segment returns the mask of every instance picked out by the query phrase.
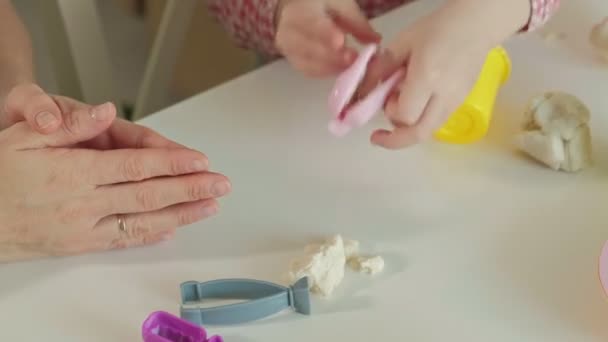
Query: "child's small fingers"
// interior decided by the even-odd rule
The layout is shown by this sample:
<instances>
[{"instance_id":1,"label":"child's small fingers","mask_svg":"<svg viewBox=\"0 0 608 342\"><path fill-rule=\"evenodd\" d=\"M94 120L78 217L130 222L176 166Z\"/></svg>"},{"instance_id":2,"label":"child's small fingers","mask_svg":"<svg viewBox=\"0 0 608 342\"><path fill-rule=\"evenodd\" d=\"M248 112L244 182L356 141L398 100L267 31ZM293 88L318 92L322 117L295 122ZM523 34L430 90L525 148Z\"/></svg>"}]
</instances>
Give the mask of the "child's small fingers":
<instances>
[{"instance_id":1,"label":"child's small fingers","mask_svg":"<svg viewBox=\"0 0 608 342\"><path fill-rule=\"evenodd\" d=\"M446 109L444 101L436 95L432 95L423 113L419 123L417 126L417 134L420 141L425 141L431 138L436 130L438 130L446 120L449 112Z\"/></svg>"},{"instance_id":2,"label":"child's small fingers","mask_svg":"<svg viewBox=\"0 0 608 342\"><path fill-rule=\"evenodd\" d=\"M341 30L350 34L362 43L380 42L381 38L380 34L374 30L366 15L356 1L334 1L331 5L328 11L335 23L339 26Z\"/></svg>"},{"instance_id":3,"label":"child's small fingers","mask_svg":"<svg viewBox=\"0 0 608 342\"><path fill-rule=\"evenodd\" d=\"M371 143L378 146L388 149L394 150L403 148L407 146L415 144L417 142L416 137L414 133L414 129L410 127L395 127L393 131L381 129L374 132L371 137Z\"/></svg>"},{"instance_id":4,"label":"child's small fingers","mask_svg":"<svg viewBox=\"0 0 608 342\"><path fill-rule=\"evenodd\" d=\"M430 99L432 92L432 86L423 79L419 78L414 74L410 74L410 68L400 88L400 93L397 113L389 117L393 121L402 123L405 125L412 126L417 124L421 117Z\"/></svg>"},{"instance_id":5,"label":"child's small fingers","mask_svg":"<svg viewBox=\"0 0 608 342\"><path fill-rule=\"evenodd\" d=\"M324 45L329 49L336 52L341 50L345 47L346 43L346 35L330 18L326 18L315 23L309 27L309 37L317 40Z\"/></svg>"},{"instance_id":6,"label":"child's small fingers","mask_svg":"<svg viewBox=\"0 0 608 342\"><path fill-rule=\"evenodd\" d=\"M380 82L387 79L401 67L406 68L407 61L397 61L392 54L388 53L385 51L380 51L377 55L372 58L370 62L365 76L359 89L361 95L366 95Z\"/></svg>"},{"instance_id":7,"label":"child's small fingers","mask_svg":"<svg viewBox=\"0 0 608 342\"><path fill-rule=\"evenodd\" d=\"M355 56L351 56L356 53L352 50L340 51L335 51L316 36L308 36L302 32L292 31L290 35L286 35L282 38L281 45L283 53L289 57L297 57L300 59L315 61L313 60L323 60L329 63L342 66L350 60L354 60Z\"/></svg>"},{"instance_id":8,"label":"child's small fingers","mask_svg":"<svg viewBox=\"0 0 608 342\"><path fill-rule=\"evenodd\" d=\"M445 117L442 103L433 95L427 105L423 115L420 120L416 125L412 126L397 125L393 131L381 130L374 132L371 138L371 142L376 145L389 149L400 149L422 142L426 141L431 138L434 132L441 124Z\"/></svg>"},{"instance_id":9,"label":"child's small fingers","mask_svg":"<svg viewBox=\"0 0 608 342\"><path fill-rule=\"evenodd\" d=\"M308 59L317 63L326 65L337 71L342 71L353 63L357 56L357 52L354 50L349 48L345 48L338 51L328 49L326 45L320 44L317 42L309 44L309 49L302 51L302 55L306 55Z\"/></svg>"},{"instance_id":10,"label":"child's small fingers","mask_svg":"<svg viewBox=\"0 0 608 342\"><path fill-rule=\"evenodd\" d=\"M297 53L292 54L292 58L291 62L304 66L306 70L314 71L315 75L336 75L349 66L356 57L355 53L351 51L339 52L328 51L324 46L312 43L305 49L299 49Z\"/></svg>"},{"instance_id":11,"label":"child's small fingers","mask_svg":"<svg viewBox=\"0 0 608 342\"><path fill-rule=\"evenodd\" d=\"M324 63L321 61L312 59L295 58L289 62L298 70L304 74L309 77L318 78L322 78L334 76L338 74L342 70L339 66L332 64Z\"/></svg>"}]
</instances>

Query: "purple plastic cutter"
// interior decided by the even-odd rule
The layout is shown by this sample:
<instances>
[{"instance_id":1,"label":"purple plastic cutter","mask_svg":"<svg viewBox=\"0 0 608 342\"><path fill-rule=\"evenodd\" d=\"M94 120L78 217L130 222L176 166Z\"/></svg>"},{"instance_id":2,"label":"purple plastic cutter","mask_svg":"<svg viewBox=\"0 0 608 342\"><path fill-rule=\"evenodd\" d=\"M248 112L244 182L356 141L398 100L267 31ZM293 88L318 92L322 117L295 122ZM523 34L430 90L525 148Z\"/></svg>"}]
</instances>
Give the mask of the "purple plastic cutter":
<instances>
[{"instance_id":1,"label":"purple plastic cutter","mask_svg":"<svg viewBox=\"0 0 608 342\"><path fill-rule=\"evenodd\" d=\"M157 311L150 314L144 322L142 326L142 336L144 342L223 342L222 337L216 335L208 338L205 329L190 322L163 311Z\"/></svg>"}]
</instances>

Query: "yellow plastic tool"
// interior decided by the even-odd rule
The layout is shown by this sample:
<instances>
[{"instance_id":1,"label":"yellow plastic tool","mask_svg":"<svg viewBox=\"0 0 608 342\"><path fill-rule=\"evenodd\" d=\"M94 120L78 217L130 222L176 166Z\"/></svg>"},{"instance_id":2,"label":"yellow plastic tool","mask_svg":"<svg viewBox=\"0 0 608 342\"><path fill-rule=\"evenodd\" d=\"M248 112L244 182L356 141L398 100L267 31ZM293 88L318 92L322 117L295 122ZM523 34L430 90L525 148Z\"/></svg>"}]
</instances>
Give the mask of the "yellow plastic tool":
<instances>
[{"instance_id":1,"label":"yellow plastic tool","mask_svg":"<svg viewBox=\"0 0 608 342\"><path fill-rule=\"evenodd\" d=\"M440 141L455 144L466 144L475 142L486 136L489 128L493 113L496 98L501 87L510 78L511 68L511 61L506 51L501 47L496 47L490 51L476 83L474 87L464 102L449 118L442 128L435 133L435 138Z\"/></svg>"}]
</instances>

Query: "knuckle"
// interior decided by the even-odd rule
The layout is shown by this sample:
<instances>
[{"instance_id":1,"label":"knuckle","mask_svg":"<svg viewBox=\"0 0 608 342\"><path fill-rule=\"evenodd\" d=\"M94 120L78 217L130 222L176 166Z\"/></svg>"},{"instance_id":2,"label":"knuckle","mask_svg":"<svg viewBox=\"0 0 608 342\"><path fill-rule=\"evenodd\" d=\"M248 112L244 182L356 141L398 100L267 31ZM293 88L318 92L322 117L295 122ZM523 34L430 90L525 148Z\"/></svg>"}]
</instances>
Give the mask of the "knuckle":
<instances>
[{"instance_id":1,"label":"knuckle","mask_svg":"<svg viewBox=\"0 0 608 342\"><path fill-rule=\"evenodd\" d=\"M149 234L145 236L140 241L141 245L152 245L169 239L169 237L173 235L174 231L173 230L169 230L169 231L162 233L158 234Z\"/></svg>"},{"instance_id":2,"label":"knuckle","mask_svg":"<svg viewBox=\"0 0 608 342\"><path fill-rule=\"evenodd\" d=\"M143 148L143 147L152 145L157 141L157 137L154 133L150 128L144 127L136 138L135 146L138 148Z\"/></svg>"},{"instance_id":3,"label":"knuckle","mask_svg":"<svg viewBox=\"0 0 608 342\"><path fill-rule=\"evenodd\" d=\"M128 158L123 162L121 163L120 167L120 171L123 177L128 180L133 181L139 181L144 179L146 175L144 166L142 161L137 157L132 157Z\"/></svg>"},{"instance_id":4,"label":"knuckle","mask_svg":"<svg viewBox=\"0 0 608 342\"><path fill-rule=\"evenodd\" d=\"M194 211L190 210L182 209L184 210L179 210L177 213L177 220L178 226L183 226L188 225L197 221L197 215L195 215Z\"/></svg>"},{"instance_id":5,"label":"knuckle","mask_svg":"<svg viewBox=\"0 0 608 342\"><path fill-rule=\"evenodd\" d=\"M398 123L398 127L410 127L416 125L417 121L417 117L416 119L413 115L408 115L408 113L403 113L405 114L399 114L395 121ZM414 136L417 133L413 132Z\"/></svg>"},{"instance_id":6,"label":"knuckle","mask_svg":"<svg viewBox=\"0 0 608 342\"><path fill-rule=\"evenodd\" d=\"M152 235L147 235L143 237L142 236L141 240L137 240L135 243L138 245L142 245L142 246L155 244L156 243L158 242L158 238Z\"/></svg>"},{"instance_id":7,"label":"knuckle","mask_svg":"<svg viewBox=\"0 0 608 342\"><path fill-rule=\"evenodd\" d=\"M154 209L158 208L159 202L159 197L153 189L143 186L135 191L135 200L137 205L141 208L146 211L154 210Z\"/></svg>"},{"instance_id":8,"label":"knuckle","mask_svg":"<svg viewBox=\"0 0 608 342\"><path fill-rule=\"evenodd\" d=\"M209 194L210 191L208 189L206 185L203 185L199 182L192 181L187 187L188 197L189 201L194 201L206 198Z\"/></svg>"},{"instance_id":9,"label":"knuckle","mask_svg":"<svg viewBox=\"0 0 608 342\"><path fill-rule=\"evenodd\" d=\"M82 119L79 115L75 115L72 113L68 114L70 115L65 115L63 118L63 123L62 127L64 132L70 136L76 136L82 130L83 124Z\"/></svg>"},{"instance_id":10,"label":"knuckle","mask_svg":"<svg viewBox=\"0 0 608 342\"><path fill-rule=\"evenodd\" d=\"M421 128L417 128L412 131L412 138L413 142L420 142L426 139L428 134L428 131L425 129Z\"/></svg>"},{"instance_id":11,"label":"knuckle","mask_svg":"<svg viewBox=\"0 0 608 342\"><path fill-rule=\"evenodd\" d=\"M418 83L429 85L434 83L441 78L441 72L439 68L435 67L432 63L428 63L423 62L420 68L419 81Z\"/></svg>"},{"instance_id":12,"label":"knuckle","mask_svg":"<svg viewBox=\"0 0 608 342\"><path fill-rule=\"evenodd\" d=\"M170 161L169 168L169 173L174 176L183 174L184 173L188 171L182 160L175 158L174 158Z\"/></svg>"},{"instance_id":13,"label":"knuckle","mask_svg":"<svg viewBox=\"0 0 608 342\"><path fill-rule=\"evenodd\" d=\"M151 226L150 222L145 215L138 215L127 222L127 235L129 238L129 240L140 240L151 232Z\"/></svg>"}]
</instances>

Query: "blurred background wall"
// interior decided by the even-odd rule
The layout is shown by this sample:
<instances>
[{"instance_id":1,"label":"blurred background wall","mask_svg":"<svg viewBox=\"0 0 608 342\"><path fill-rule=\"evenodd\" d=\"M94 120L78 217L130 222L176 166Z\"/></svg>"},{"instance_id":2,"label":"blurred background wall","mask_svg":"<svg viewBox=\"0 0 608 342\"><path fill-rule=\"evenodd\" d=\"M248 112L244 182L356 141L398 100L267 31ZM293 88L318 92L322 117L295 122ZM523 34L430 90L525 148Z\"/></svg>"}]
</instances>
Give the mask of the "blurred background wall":
<instances>
[{"instance_id":1,"label":"blurred background wall","mask_svg":"<svg viewBox=\"0 0 608 342\"><path fill-rule=\"evenodd\" d=\"M60 0L69 6L77 1L94 1L97 9L106 42L114 78L114 90L119 98L120 106L128 111L135 103L153 40L158 31L161 18L167 0ZM177 54L175 66L166 96L162 103L164 107L223 83L256 67L256 57L254 53L236 48L222 29L207 13L204 0L199 0L185 34L184 41ZM39 9L42 2L59 0L12 0L31 32L36 53L35 58L39 82L50 92L57 92L57 79L62 76L50 61L48 31L43 24L45 16L50 15ZM78 27L84 31L88 27Z\"/></svg>"}]
</instances>

